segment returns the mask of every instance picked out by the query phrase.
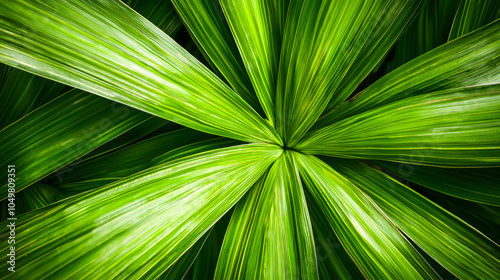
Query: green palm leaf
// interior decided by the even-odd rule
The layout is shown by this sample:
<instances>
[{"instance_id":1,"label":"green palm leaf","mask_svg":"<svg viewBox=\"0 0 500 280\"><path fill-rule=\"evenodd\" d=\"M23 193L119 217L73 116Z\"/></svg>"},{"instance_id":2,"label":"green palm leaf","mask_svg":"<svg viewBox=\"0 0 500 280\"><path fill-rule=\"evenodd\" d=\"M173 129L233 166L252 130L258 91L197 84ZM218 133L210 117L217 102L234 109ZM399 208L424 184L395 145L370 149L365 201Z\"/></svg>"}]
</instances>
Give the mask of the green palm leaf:
<instances>
[{"instance_id":1,"label":"green palm leaf","mask_svg":"<svg viewBox=\"0 0 500 280\"><path fill-rule=\"evenodd\" d=\"M0 248L7 253L0 257L0 279L435 279L500 279L498 168L500 164L500 9L496 1L324 0L260 0L256 1L208 0L95 0L0 0L0 163L4 171L0 217Z\"/></svg>"},{"instance_id":2,"label":"green palm leaf","mask_svg":"<svg viewBox=\"0 0 500 280\"><path fill-rule=\"evenodd\" d=\"M419 1L374 1L370 2L362 1L354 1L342 4L334 2L308 1L293 1L290 7L283 41L282 56L278 81L276 101L278 114L277 127L287 146L293 147L314 123L321 114L329 100L333 97L332 104L337 104L346 99L353 89L384 54L391 43L398 35L418 5ZM350 84L342 84L343 89L336 91L344 75ZM379 23L381 29L377 30L378 34L373 31L374 26L373 22ZM374 53L370 53L367 48L375 48ZM387 30L391 23L395 25L393 29ZM363 57L357 57L363 51ZM347 72L352 65L352 72ZM368 56L373 60L369 61Z\"/></svg>"},{"instance_id":3,"label":"green palm leaf","mask_svg":"<svg viewBox=\"0 0 500 280\"><path fill-rule=\"evenodd\" d=\"M263 109L271 123L274 123L275 115L274 103L276 82L280 56L281 44L289 0L261 0L253 1L247 0L241 1L221 0L220 3L237 44L249 76Z\"/></svg>"},{"instance_id":4,"label":"green palm leaf","mask_svg":"<svg viewBox=\"0 0 500 280\"><path fill-rule=\"evenodd\" d=\"M439 90L500 82L500 73L497 68L500 58L499 54L500 48L498 42L500 38L500 19L493 23L458 39L443 45L422 55L388 74L370 86L351 100L331 110L315 125L316 129L333 123L337 121L383 105L409 97Z\"/></svg>"},{"instance_id":5,"label":"green palm leaf","mask_svg":"<svg viewBox=\"0 0 500 280\"><path fill-rule=\"evenodd\" d=\"M421 95L399 101L350 117L311 134L299 144L296 148L304 152L333 156L356 158L377 159L426 165L439 166L465 167L470 166L500 166L500 123L498 117L500 113L500 84L449 90Z\"/></svg>"},{"instance_id":6,"label":"green palm leaf","mask_svg":"<svg viewBox=\"0 0 500 280\"><path fill-rule=\"evenodd\" d=\"M339 160L328 160L332 167L348 180L372 198L375 202L393 223L419 246L437 261L455 275L463 279L495 279L500 277L500 247L478 232L473 228L432 202L389 177L381 172L355 161ZM474 259L473 263L467 260Z\"/></svg>"},{"instance_id":7,"label":"green palm leaf","mask_svg":"<svg viewBox=\"0 0 500 280\"><path fill-rule=\"evenodd\" d=\"M462 0L459 7L449 34L449 40L452 40L475 30L499 18L500 18L500 2L492 0Z\"/></svg>"},{"instance_id":8,"label":"green palm leaf","mask_svg":"<svg viewBox=\"0 0 500 280\"><path fill-rule=\"evenodd\" d=\"M398 176L426 187L458 198L496 206L500 206L500 168L491 168L485 169L471 168L449 169L407 164L402 164L387 162L382 162L378 161L374 163L390 171Z\"/></svg>"},{"instance_id":9,"label":"green palm leaf","mask_svg":"<svg viewBox=\"0 0 500 280\"><path fill-rule=\"evenodd\" d=\"M11 165L22 167L24 173L16 179L16 190L19 191L89 152L103 143L117 136L150 117L147 114L88 93L77 90L72 90L41 107L1 131L0 136L0 161L4 166ZM58 171L58 176L71 171L71 166ZM1 189L1 198L7 197L7 187ZM33 155L37 155L34 161Z\"/></svg>"},{"instance_id":10,"label":"green palm leaf","mask_svg":"<svg viewBox=\"0 0 500 280\"><path fill-rule=\"evenodd\" d=\"M20 70L6 66L7 72L5 79L2 79L3 83L0 83L0 99L2 102L0 109L0 129L4 128L45 103L46 101L51 100L60 94L64 91L65 85L50 81Z\"/></svg>"},{"instance_id":11,"label":"green palm leaf","mask_svg":"<svg viewBox=\"0 0 500 280\"><path fill-rule=\"evenodd\" d=\"M218 78L167 35L123 4L116 2L94 2L87 4L77 2L37 1L24 2L14 0L0 2L0 62L17 66L43 76L54 79L164 118L202 131L247 141L270 142L281 143L270 126L245 102ZM21 43L25 48L14 48ZM97 37L94 30L101 31ZM25 11L30 11L28 18ZM134 29L129 28L132 23Z\"/></svg>"},{"instance_id":12,"label":"green palm leaf","mask_svg":"<svg viewBox=\"0 0 500 280\"><path fill-rule=\"evenodd\" d=\"M253 144L234 147L206 153L157 166L94 191L75 196L51 208L43 214L20 225L17 232L18 247L22 248L24 257L19 257L18 262L19 268L14 276L18 280L29 276L37 279L73 277L86 278L141 277L145 279L155 278L171 265L229 209L264 172L273 161L282 153L276 147ZM118 252L109 249L125 242L132 244L126 250ZM5 276L7 262L2 262L0 275ZM48 258L56 247L60 258ZM72 227L72 234L60 235L68 226ZM68 213L72 213L71 218L66 223L60 221L67 218ZM34 263L30 262L31 258L42 258ZM84 204L84 211L76 211ZM109 215L100 215L101 211L105 211Z\"/></svg>"},{"instance_id":13,"label":"green palm leaf","mask_svg":"<svg viewBox=\"0 0 500 280\"><path fill-rule=\"evenodd\" d=\"M283 277L287 279L318 279L312 232L306 203L297 169L289 153L285 153L273 164L266 177L261 179L238 204L235 210L225 237L217 267L215 279L275 279Z\"/></svg>"},{"instance_id":14,"label":"green palm leaf","mask_svg":"<svg viewBox=\"0 0 500 280\"><path fill-rule=\"evenodd\" d=\"M352 183L315 157L294 153L294 158L298 162L300 173L312 195L324 213L328 221L344 247L366 277L373 279L392 279L415 278L433 279L439 277L398 231L372 204L365 194L355 187Z\"/></svg>"},{"instance_id":15,"label":"green palm leaf","mask_svg":"<svg viewBox=\"0 0 500 280\"><path fill-rule=\"evenodd\" d=\"M318 265L318 271L321 279L363 279L363 275L342 245L329 223L324 222L328 220L323 213L321 209L307 191L307 204L311 218L314 233L316 254Z\"/></svg>"},{"instance_id":16,"label":"green palm leaf","mask_svg":"<svg viewBox=\"0 0 500 280\"><path fill-rule=\"evenodd\" d=\"M220 5L218 1L202 0L191 1L181 0L173 0L176 9L194 38L214 66L214 68L219 70L235 91L241 95L256 110L261 111L261 107L254 91L253 86L247 73L242 59Z\"/></svg>"}]
</instances>

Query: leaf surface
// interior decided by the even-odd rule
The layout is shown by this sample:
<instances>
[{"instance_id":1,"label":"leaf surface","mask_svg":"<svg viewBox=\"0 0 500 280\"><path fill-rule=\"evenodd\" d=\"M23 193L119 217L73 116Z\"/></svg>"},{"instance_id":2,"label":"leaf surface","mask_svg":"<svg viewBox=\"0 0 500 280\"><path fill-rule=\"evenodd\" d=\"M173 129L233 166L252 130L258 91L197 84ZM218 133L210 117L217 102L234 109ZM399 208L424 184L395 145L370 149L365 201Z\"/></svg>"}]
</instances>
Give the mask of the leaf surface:
<instances>
[{"instance_id":1,"label":"leaf surface","mask_svg":"<svg viewBox=\"0 0 500 280\"><path fill-rule=\"evenodd\" d=\"M0 131L0 165L14 165L22 170L16 176L16 191L19 191L49 174L86 154L100 145L121 134L150 117L145 113L79 90L71 90L41 107L9 126ZM7 197L7 187L1 189L1 198Z\"/></svg>"},{"instance_id":2,"label":"leaf surface","mask_svg":"<svg viewBox=\"0 0 500 280\"><path fill-rule=\"evenodd\" d=\"M318 279L316 259L312 230L304 194L297 169L290 155L286 151L274 164L269 171L265 179L261 179L238 204L235 210L224 239L216 271L215 279L276 279L280 278L293 279Z\"/></svg>"},{"instance_id":3,"label":"leaf surface","mask_svg":"<svg viewBox=\"0 0 500 280\"><path fill-rule=\"evenodd\" d=\"M279 144L280 140L273 128L258 115L245 101L171 38L141 16L119 1L102 1L82 2L53 0L47 1L22 1L9 0L0 2L0 61L5 63L84 90L200 131L251 142L271 142Z\"/></svg>"},{"instance_id":4,"label":"leaf surface","mask_svg":"<svg viewBox=\"0 0 500 280\"><path fill-rule=\"evenodd\" d=\"M17 257L16 262L16 272L12 275L7 269L6 255L1 258L0 278L9 275L11 279L59 279L68 277L94 279L130 278L154 279L169 267L191 247L226 212L234 205L280 155L282 151L273 145L249 144L208 152L160 165L93 191L74 196L25 219L20 217L16 230ZM1 234L3 246L9 245L4 240L10 231L3 223Z\"/></svg>"},{"instance_id":5,"label":"leaf surface","mask_svg":"<svg viewBox=\"0 0 500 280\"><path fill-rule=\"evenodd\" d=\"M435 91L494 83L500 83L500 72L497 67L500 62L500 20L490 24L467 35L432 50L412 60L381 78L347 102L327 112L314 126L313 131L340 120L405 98Z\"/></svg>"},{"instance_id":6,"label":"leaf surface","mask_svg":"<svg viewBox=\"0 0 500 280\"><path fill-rule=\"evenodd\" d=\"M462 199L488 204L496 206L500 206L500 168L463 168L457 169L432 167L416 165L405 163L399 163L376 161L375 164L403 178L433 190L439 192Z\"/></svg>"},{"instance_id":7,"label":"leaf surface","mask_svg":"<svg viewBox=\"0 0 500 280\"><path fill-rule=\"evenodd\" d=\"M396 228L372 204L373 202L350 182L326 164L313 156L295 153L293 155L298 164L301 176L313 197L325 215L328 222L349 254L366 278L371 279L435 279L439 277Z\"/></svg>"},{"instance_id":8,"label":"leaf surface","mask_svg":"<svg viewBox=\"0 0 500 280\"><path fill-rule=\"evenodd\" d=\"M494 84L485 86L455 89L416 96L398 101L348 118L312 133L295 148L301 151L309 153L350 158L375 159L442 167L473 167L500 166L500 96L500 84Z\"/></svg>"},{"instance_id":9,"label":"leaf surface","mask_svg":"<svg viewBox=\"0 0 500 280\"><path fill-rule=\"evenodd\" d=\"M346 160L331 160L327 161L343 176L368 195L382 210L393 223L427 253L452 273L461 279L496 279L500 277L500 247L475 229L455 216L424 197L381 172L359 162Z\"/></svg>"}]
</instances>

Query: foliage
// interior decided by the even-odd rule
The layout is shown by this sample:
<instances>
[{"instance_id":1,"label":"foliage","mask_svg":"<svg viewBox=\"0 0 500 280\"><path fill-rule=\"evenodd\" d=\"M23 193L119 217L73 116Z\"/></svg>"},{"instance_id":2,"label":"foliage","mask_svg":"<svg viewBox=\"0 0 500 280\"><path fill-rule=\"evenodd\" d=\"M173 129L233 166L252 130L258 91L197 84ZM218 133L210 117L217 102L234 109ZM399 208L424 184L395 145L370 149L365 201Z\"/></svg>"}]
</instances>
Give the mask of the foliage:
<instances>
[{"instance_id":1,"label":"foliage","mask_svg":"<svg viewBox=\"0 0 500 280\"><path fill-rule=\"evenodd\" d=\"M500 234L500 171L500 5L498 1L324 0L201 0L145 1L1 0L0 5L0 166L16 165L15 273L9 272L6 253L0 259L0 279L452 279L500 279ZM7 206L7 183L2 183L2 221L0 235L2 252L10 251Z\"/></svg>"}]
</instances>

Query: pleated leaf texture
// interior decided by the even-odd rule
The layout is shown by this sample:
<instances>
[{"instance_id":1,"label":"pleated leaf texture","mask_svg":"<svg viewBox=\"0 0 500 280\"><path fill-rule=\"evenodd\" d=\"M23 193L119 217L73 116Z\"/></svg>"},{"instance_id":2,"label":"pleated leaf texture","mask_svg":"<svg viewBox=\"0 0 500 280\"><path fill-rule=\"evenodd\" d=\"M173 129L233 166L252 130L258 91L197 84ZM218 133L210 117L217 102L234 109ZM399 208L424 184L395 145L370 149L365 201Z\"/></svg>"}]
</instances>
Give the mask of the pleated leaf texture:
<instances>
[{"instance_id":1,"label":"pleated leaf texture","mask_svg":"<svg viewBox=\"0 0 500 280\"><path fill-rule=\"evenodd\" d=\"M500 279L500 44L500 2L493 0L369 0L127 0L0 0L0 166L1 170L0 279L295 279Z\"/></svg>"}]
</instances>

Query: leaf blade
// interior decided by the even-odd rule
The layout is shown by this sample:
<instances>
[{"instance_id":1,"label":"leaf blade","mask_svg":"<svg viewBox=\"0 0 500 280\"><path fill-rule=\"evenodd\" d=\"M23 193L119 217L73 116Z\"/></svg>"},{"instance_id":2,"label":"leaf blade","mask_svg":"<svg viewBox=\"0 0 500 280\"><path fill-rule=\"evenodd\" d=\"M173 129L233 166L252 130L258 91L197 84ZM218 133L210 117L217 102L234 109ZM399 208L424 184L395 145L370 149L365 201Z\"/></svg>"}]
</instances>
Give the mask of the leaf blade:
<instances>
[{"instance_id":1,"label":"leaf blade","mask_svg":"<svg viewBox=\"0 0 500 280\"><path fill-rule=\"evenodd\" d=\"M300 151L325 155L352 158L375 159L441 167L465 167L500 166L500 125L498 118L500 107L500 83L483 86L447 90L440 92L430 93L401 100L348 118L312 133L296 147Z\"/></svg>"},{"instance_id":2,"label":"leaf blade","mask_svg":"<svg viewBox=\"0 0 500 280\"><path fill-rule=\"evenodd\" d=\"M30 1L24 2L7 0L0 3L0 61L76 87L201 131L244 141L281 143L279 138L270 125L266 122L239 96L190 54L163 32L121 2L97 1L90 2Z\"/></svg>"},{"instance_id":3,"label":"leaf blade","mask_svg":"<svg viewBox=\"0 0 500 280\"><path fill-rule=\"evenodd\" d=\"M500 60L499 52L500 48L497 43L500 38L500 20L497 21L458 39L443 45L424 54L414 59L386 75L353 98L339 106L328 111L315 125L312 130L316 130L348 117L406 98L435 91L500 82L500 75L496 68Z\"/></svg>"},{"instance_id":4,"label":"leaf blade","mask_svg":"<svg viewBox=\"0 0 500 280\"><path fill-rule=\"evenodd\" d=\"M222 9L218 1L197 0L196 1L174 0L173 3L176 9L194 38L206 54L209 59L227 80L237 94L240 94L255 110L260 111L261 107L254 91L253 86L247 73L239 51L223 13Z\"/></svg>"},{"instance_id":5,"label":"leaf blade","mask_svg":"<svg viewBox=\"0 0 500 280\"><path fill-rule=\"evenodd\" d=\"M147 119L148 115L144 113L88 93L77 90L71 90L34 111L1 131L0 136L0 152L1 158L0 163L6 165L11 164L23 167L23 174L16 179L16 191L19 191L56 170L82 156L109 140L119 135ZM1 194L2 198L6 197L8 189L2 188Z\"/></svg>"},{"instance_id":6,"label":"leaf blade","mask_svg":"<svg viewBox=\"0 0 500 280\"><path fill-rule=\"evenodd\" d=\"M276 92L277 124L278 131L288 146L293 147L302 137L320 116L330 100L334 104L344 101L355 87L385 53L418 6L420 1L382 1L291 1L284 37ZM377 51L371 53L373 47ZM383 13L386 17L380 19Z\"/></svg>"},{"instance_id":7,"label":"leaf blade","mask_svg":"<svg viewBox=\"0 0 500 280\"><path fill-rule=\"evenodd\" d=\"M340 160L336 162L328 160L336 170L372 198L394 224L406 234L425 251L453 274L464 279L494 279L500 277L500 255L499 246L470 226L449 212L440 207L429 200L386 175L357 161Z\"/></svg>"},{"instance_id":8,"label":"leaf blade","mask_svg":"<svg viewBox=\"0 0 500 280\"><path fill-rule=\"evenodd\" d=\"M16 243L23 253L15 260L19 267L14 276L18 279L28 276L39 279L65 277L91 278L95 276L107 278L124 277L151 279L160 274L171 265L227 211L234 205L277 157L281 154L281 150L271 145L248 144L200 154L158 166L93 191L74 196L44 211L20 224L16 229ZM0 276L5 276L7 263L3 261ZM120 250L112 250L124 242L130 245ZM67 231L68 223L72 224L72 231L66 234L60 234ZM56 247L59 254L55 256L51 253ZM3 229L1 236L8 232ZM146 215L150 220L143 221Z\"/></svg>"},{"instance_id":9,"label":"leaf blade","mask_svg":"<svg viewBox=\"0 0 500 280\"><path fill-rule=\"evenodd\" d=\"M282 36L289 0L280 1L276 0L239 1L227 0L221 0L220 3L233 34L250 79L254 85L254 89L265 113L271 124L274 123L275 115L275 91L277 71L279 62Z\"/></svg>"},{"instance_id":10,"label":"leaf blade","mask_svg":"<svg viewBox=\"0 0 500 280\"><path fill-rule=\"evenodd\" d=\"M436 191L462 199L496 206L500 206L500 178L498 175L500 172L499 168L487 168L483 169L473 168L467 169L463 168L457 169L431 167L408 164L401 164L386 162L376 161L375 164L390 171L398 176L418 184Z\"/></svg>"},{"instance_id":11,"label":"leaf blade","mask_svg":"<svg viewBox=\"0 0 500 280\"><path fill-rule=\"evenodd\" d=\"M291 157L285 153L274 163L264 181L264 177L250 190L248 195L240 202L236 208L226 233L217 266L215 279L264 279L285 277L291 279L318 279L317 268L313 237L308 212L297 169Z\"/></svg>"},{"instance_id":12,"label":"leaf blade","mask_svg":"<svg viewBox=\"0 0 500 280\"><path fill-rule=\"evenodd\" d=\"M365 276L370 279L377 279L424 278L434 279L439 277L425 261L386 218L374 208L367 196L326 164L313 156L294 153L294 159L298 162L300 173L313 197L323 211L333 229L344 247Z\"/></svg>"}]
</instances>

